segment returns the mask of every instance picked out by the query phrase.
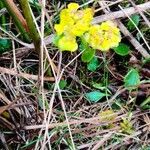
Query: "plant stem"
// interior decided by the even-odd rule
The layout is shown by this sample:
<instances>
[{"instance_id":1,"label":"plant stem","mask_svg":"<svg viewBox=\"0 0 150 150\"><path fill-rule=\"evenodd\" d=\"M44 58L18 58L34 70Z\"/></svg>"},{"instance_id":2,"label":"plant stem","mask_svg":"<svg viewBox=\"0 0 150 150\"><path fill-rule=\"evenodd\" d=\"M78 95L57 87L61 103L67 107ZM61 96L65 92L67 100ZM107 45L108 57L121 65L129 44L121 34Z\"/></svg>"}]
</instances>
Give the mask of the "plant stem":
<instances>
[{"instance_id":1,"label":"plant stem","mask_svg":"<svg viewBox=\"0 0 150 150\"><path fill-rule=\"evenodd\" d=\"M0 20L2 24L1 26L5 29L6 29L5 24L6 22L5 15L1 15L3 16L0 16ZM0 1L0 8L1 10L4 6L4 5L2 1Z\"/></svg>"},{"instance_id":2,"label":"plant stem","mask_svg":"<svg viewBox=\"0 0 150 150\"><path fill-rule=\"evenodd\" d=\"M147 105L149 105L150 107L149 103L150 105L150 97L147 98L147 99L142 102L140 106L143 107Z\"/></svg>"},{"instance_id":3,"label":"plant stem","mask_svg":"<svg viewBox=\"0 0 150 150\"><path fill-rule=\"evenodd\" d=\"M1 0L1 1L4 5L8 11L10 15L13 19L17 27L23 36L25 40L25 41L30 42L30 39L27 33L28 28L27 30L27 28L25 19L23 17L14 3L13 0Z\"/></svg>"},{"instance_id":4,"label":"plant stem","mask_svg":"<svg viewBox=\"0 0 150 150\"><path fill-rule=\"evenodd\" d=\"M25 19L26 19L29 30L30 36L33 41L35 47L35 51L38 53L39 57L39 61L40 63L41 59L41 52L40 54L41 48L41 41L40 36L37 29L36 28L36 24L35 26L34 20L32 16L31 7L30 9L29 1L27 0L20 0L20 2L23 12ZM51 75L51 70L49 67L46 73L48 74L46 75ZM46 65L47 67L49 63L47 59L46 60ZM46 55L45 52L43 57L45 60L46 56ZM39 72L40 72L40 70L41 64L39 63ZM38 73L40 74L42 73L40 73Z\"/></svg>"},{"instance_id":5,"label":"plant stem","mask_svg":"<svg viewBox=\"0 0 150 150\"><path fill-rule=\"evenodd\" d=\"M35 51L39 54L40 54L40 37L35 25L35 24L33 20L35 19L33 19L31 10L28 0L20 0L20 2L23 12L25 19L26 19L29 30L29 32L30 36L33 41L35 47Z\"/></svg>"}]
</instances>

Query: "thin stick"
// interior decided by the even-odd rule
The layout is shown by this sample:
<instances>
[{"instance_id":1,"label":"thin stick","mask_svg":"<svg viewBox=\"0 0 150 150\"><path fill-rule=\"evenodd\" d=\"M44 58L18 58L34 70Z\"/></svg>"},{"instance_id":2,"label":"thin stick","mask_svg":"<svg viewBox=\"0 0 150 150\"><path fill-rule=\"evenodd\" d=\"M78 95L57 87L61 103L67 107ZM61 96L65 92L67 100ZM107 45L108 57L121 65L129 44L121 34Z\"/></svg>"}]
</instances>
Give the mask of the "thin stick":
<instances>
[{"instance_id":1,"label":"thin stick","mask_svg":"<svg viewBox=\"0 0 150 150\"><path fill-rule=\"evenodd\" d=\"M15 76L24 78L30 80L36 80L37 82L38 78L38 75L33 75L21 72L18 73L18 72L12 69L4 68L5 67L0 67L0 74L5 74L14 75ZM43 80L46 81L55 81L54 77L44 77Z\"/></svg>"},{"instance_id":2,"label":"thin stick","mask_svg":"<svg viewBox=\"0 0 150 150\"><path fill-rule=\"evenodd\" d=\"M114 2L112 2L106 6L110 6L109 7L114 5L123 1L124 0L118 0ZM108 8L105 6L102 7L95 10L95 12L97 12L104 9L104 8Z\"/></svg>"},{"instance_id":3,"label":"thin stick","mask_svg":"<svg viewBox=\"0 0 150 150\"><path fill-rule=\"evenodd\" d=\"M16 54L15 47L14 40L12 40L13 54L13 61L14 65L14 69L17 73L17 67ZM17 89L19 91L18 89L19 85L18 78L17 76L15 77Z\"/></svg>"},{"instance_id":4,"label":"thin stick","mask_svg":"<svg viewBox=\"0 0 150 150\"><path fill-rule=\"evenodd\" d=\"M108 20L112 20L122 18L128 17L126 15L127 14L129 16L138 12L137 9L133 8L135 7L132 7L123 9L124 11L124 12L122 10L114 12L110 12L107 14L99 16L94 18L93 23L94 24L102 22ZM146 3L138 5L137 4L137 8L141 10L142 11L150 9L150 2L146 2ZM125 14L123 13L126 12L126 14Z\"/></svg>"},{"instance_id":5,"label":"thin stick","mask_svg":"<svg viewBox=\"0 0 150 150\"><path fill-rule=\"evenodd\" d=\"M133 46L134 46L136 50L140 52L142 56L146 58L150 58L150 55L143 47L133 36L127 29L123 24L123 22L122 24L119 20L118 22L119 28L120 28L123 34L127 37L128 37L128 39Z\"/></svg>"},{"instance_id":6,"label":"thin stick","mask_svg":"<svg viewBox=\"0 0 150 150\"><path fill-rule=\"evenodd\" d=\"M41 61L39 66L39 70L41 71L38 71L42 74L40 74L42 78L41 79L39 92L41 93L38 93L42 95L42 104L43 106L44 120L43 120L45 124L46 122L46 114L45 101L44 86L44 79L43 81L44 73L44 61L43 63L44 57L44 31L45 15L45 0L42 0L42 4L41 17L41 32L40 30L41 36L41 42L40 57L40 61ZM43 140L41 147L41 150L45 150L44 149L46 142L45 143L46 138L46 136ZM39 146L39 141L37 141L35 149L37 149L38 144ZM46 134L47 138L49 137L48 133L47 136Z\"/></svg>"},{"instance_id":7,"label":"thin stick","mask_svg":"<svg viewBox=\"0 0 150 150\"><path fill-rule=\"evenodd\" d=\"M114 132L109 132L108 134L104 135L104 137L91 149L94 150L98 150L104 143L106 141L109 139L110 139L110 138Z\"/></svg>"}]
</instances>

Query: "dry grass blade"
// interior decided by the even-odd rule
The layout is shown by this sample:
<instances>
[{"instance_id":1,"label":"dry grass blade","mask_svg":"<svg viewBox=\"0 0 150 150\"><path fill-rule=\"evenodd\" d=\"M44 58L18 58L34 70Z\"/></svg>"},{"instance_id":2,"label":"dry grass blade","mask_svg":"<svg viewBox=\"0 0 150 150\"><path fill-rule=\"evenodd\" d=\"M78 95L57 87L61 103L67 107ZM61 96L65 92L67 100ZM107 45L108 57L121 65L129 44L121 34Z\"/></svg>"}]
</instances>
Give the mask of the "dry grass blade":
<instances>
[{"instance_id":1,"label":"dry grass blade","mask_svg":"<svg viewBox=\"0 0 150 150\"><path fill-rule=\"evenodd\" d=\"M6 141L5 136L4 134L0 132L0 139L6 150L9 150L9 148Z\"/></svg>"},{"instance_id":2,"label":"dry grass blade","mask_svg":"<svg viewBox=\"0 0 150 150\"><path fill-rule=\"evenodd\" d=\"M110 139L110 138L114 132L111 132L107 134L105 135L104 135L103 139L98 142L92 149L93 150L98 150L104 143L106 141L109 139Z\"/></svg>"},{"instance_id":3,"label":"dry grass blade","mask_svg":"<svg viewBox=\"0 0 150 150\"><path fill-rule=\"evenodd\" d=\"M3 113L3 110L7 109L11 106L13 105L11 104L13 104L19 99L17 99L12 102L6 97L4 93L0 90L0 99L2 99L2 102L8 104L6 107L1 110ZM21 114L21 112L18 108L14 108L16 111L17 112L20 114ZM8 105L8 108L7 107Z\"/></svg>"},{"instance_id":4,"label":"dry grass blade","mask_svg":"<svg viewBox=\"0 0 150 150\"><path fill-rule=\"evenodd\" d=\"M13 125L10 121L9 121L1 116L0 115L0 120L1 124L5 125L5 127L6 127L11 130L11 131L15 129L14 123Z\"/></svg>"},{"instance_id":5,"label":"dry grass blade","mask_svg":"<svg viewBox=\"0 0 150 150\"><path fill-rule=\"evenodd\" d=\"M146 126L143 130L145 131L146 129L149 133L150 131L150 117L146 114L147 115L143 115L145 116L143 117L146 124Z\"/></svg>"}]
</instances>

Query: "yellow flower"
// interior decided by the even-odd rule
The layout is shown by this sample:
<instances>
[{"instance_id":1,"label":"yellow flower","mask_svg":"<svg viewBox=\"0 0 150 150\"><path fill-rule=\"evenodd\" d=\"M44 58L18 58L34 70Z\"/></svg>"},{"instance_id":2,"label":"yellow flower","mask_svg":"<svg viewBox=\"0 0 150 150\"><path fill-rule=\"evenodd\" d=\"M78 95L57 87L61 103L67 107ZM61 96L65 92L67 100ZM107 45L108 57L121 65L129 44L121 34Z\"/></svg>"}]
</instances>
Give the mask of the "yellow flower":
<instances>
[{"instance_id":1,"label":"yellow flower","mask_svg":"<svg viewBox=\"0 0 150 150\"><path fill-rule=\"evenodd\" d=\"M83 10L83 15L84 13L83 19L84 21L90 23L92 21L94 13L94 10L91 8L87 8Z\"/></svg>"},{"instance_id":2,"label":"yellow flower","mask_svg":"<svg viewBox=\"0 0 150 150\"><path fill-rule=\"evenodd\" d=\"M91 8L87 8L84 10L78 10L73 16L74 21L75 19L75 23L72 29L72 33L76 36L81 36L87 31L88 31L91 25L91 22L93 18L94 12Z\"/></svg>"},{"instance_id":3,"label":"yellow flower","mask_svg":"<svg viewBox=\"0 0 150 150\"><path fill-rule=\"evenodd\" d=\"M121 41L121 37L119 29L117 28L115 24L111 21L105 21L107 22L103 22L100 26L100 30L102 30L104 38L104 42L103 45L106 45L104 44L109 43L109 47L108 45L109 48L117 47L120 41ZM105 47L104 49L106 50Z\"/></svg>"},{"instance_id":4,"label":"yellow flower","mask_svg":"<svg viewBox=\"0 0 150 150\"><path fill-rule=\"evenodd\" d=\"M71 34L71 30L76 30L72 32L75 36L76 36L80 35L86 32L89 28L91 24L91 22L93 18L94 12L91 8L87 8L83 10L77 10L79 7L80 6L76 3L71 3L69 4L67 9L63 9L60 13L60 22L59 24L55 24L55 26L54 27L57 33L57 34L61 34L66 31L67 32L68 30ZM80 31L77 31L78 30ZM78 32L80 33L77 33Z\"/></svg>"},{"instance_id":5,"label":"yellow flower","mask_svg":"<svg viewBox=\"0 0 150 150\"><path fill-rule=\"evenodd\" d=\"M72 16L75 21L77 21L81 20L87 23L91 23L91 22L93 18L94 13L93 9L89 8L85 8L87 9L81 10L75 11L77 12L72 15L74 16Z\"/></svg>"},{"instance_id":6,"label":"yellow flower","mask_svg":"<svg viewBox=\"0 0 150 150\"><path fill-rule=\"evenodd\" d=\"M114 23L110 21L105 21L107 22L104 22L100 25L94 25L90 27L89 32L85 34L85 38L86 40L89 44L89 45L95 49L98 49L102 51L108 51L110 48L117 47L120 41L121 41L121 37L119 29L116 27Z\"/></svg>"},{"instance_id":7,"label":"yellow flower","mask_svg":"<svg viewBox=\"0 0 150 150\"><path fill-rule=\"evenodd\" d=\"M104 39L102 43L101 44L100 50L101 49L103 51L108 51L110 48L110 41L106 39Z\"/></svg>"},{"instance_id":8,"label":"yellow flower","mask_svg":"<svg viewBox=\"0 0 150 150\"><path fill-rule=\"evenodd\" d=\"M56 31L57 35L60 35L65 32L70 31L70 27L74 25L74 21L70 15L67 9L63 9L60 14L60 23L59 24L55 24L54 27L54 28Z\"/></svg>"},{"instance_id":9,"label":"yellow flower","mask_svg":"<svg viewBox=\"0 0 150 150\"><path fill-rule=\"evenodd\" d=\"M89 43L90 46L95 49L100 49L101 51L102 47L103 38L102 35L102 31L100 30L100 26L98 25L93 25L93 27L92 25L87 33L86 33L84 37L85 37L86 42Z\"/></svg>"},{"instance_id":10,"label":"yellow flower","mask_svg":"<svg viewBox=\"0 0 150 150\"><path fill-rule=\"evenodd\" d=\"M71 3L69 4L68 5L68 9L70 12L77 11L77 10L79 7L80 6L76 3Z\"/></svg>"},{"instance_id":11,"label":"yellow flower","mask_svg":"<svg viewBox=\"0 0 150 150\"><path fill-rule=\"evenodd\" d=\"M57 35L61 35L64 31L65 26L60 24L56 24L55 23L54 28L56 31Z\"/></svg>"},{"instance_id":12,"label":"yellow flower","mask_svg":"<svg viewBox=\"0 0 150 150\"><path fill-rule=\"evenodd\" d=\"M107 109L109 110L104 110L99 113L99 117L100 117L99 121L102 122L108 123L105 125L105 128L110 129L114 127L115 126L114 122L117 116L117 114L115 114L115 112L111 109Z\"/></svg>"},{"instance_id":13,"label":"yellow flower","mask_svg":"<svg viewBox=\"0 0 150 150\"><path fill-rule=\"evenodd\" d=\"M77 41L76 43L76 38L74 36L66 35L67 36L63 36L63 37L59 39L58 43L58 47L59 47L61 51L69 51L73 52L77 50L78 46Z\"/></svg>"},{"instance_id":14,"label":"yellow flower","mask_svg":"<svg viewBox=\"0 0 150 150\"><path fill-rule=\"evenodd\" d=\"M89 30L89 24L85 23L81 21L79 21L72 27L71 31L73 35L81 37L79 36L81 36L87 31Z\"/></svg>"},{"instance_id":15,"label":"yellow flower","mask_svg":"<svg viewBox=\"0 0 150 150\"><path fill-rule=\"evenodd\" d=\"M69 9L63 9L60 13L60 23L68 25L69 24L74 24L74 21L69 11L67 10Z\"/></svg>"},{"instance_id":16,"label":"yellow flower","mask_svg":"<svg viewBox=\"0 0 150 150\"><path fill-rule=\"evenodd\" d=\"M78 47L76 41L76 36L80 37L81 36L86 32L88 31L91 25L91 22L93 18L94 12L91 8L87 8L83 10L78 10L79 6L77 3L70 3L67 7L67 8L62 10L60 13L60 20L59 24L56 24L55 23L54 28L56 31L56 33L58 36L63 35L63 37L59 39L58 43L58 47L62 50L71 51L75 51L77 48Z\"/></svg>"}]
</instances>

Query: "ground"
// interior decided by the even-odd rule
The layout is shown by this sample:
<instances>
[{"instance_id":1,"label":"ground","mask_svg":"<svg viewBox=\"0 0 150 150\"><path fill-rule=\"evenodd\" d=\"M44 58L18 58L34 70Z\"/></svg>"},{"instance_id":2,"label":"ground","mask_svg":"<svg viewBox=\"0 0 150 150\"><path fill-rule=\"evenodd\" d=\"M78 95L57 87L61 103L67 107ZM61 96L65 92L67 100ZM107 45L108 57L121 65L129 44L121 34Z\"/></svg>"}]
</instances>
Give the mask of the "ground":
<instances>
[{"instance_id":1,"label":"ground","mask_svg":"<svg viewBox=\"0 0 150 150\"><path fill-rule=\"evenodd\" d=\"M22 2L15 1L13 6L11 0L0 2L0 103L0 149L14 150L19 149L25 150L36 149L62 149L105 150L114 149L149 150L150 148L150 53L150 2L147 0L138 0L134 1L130 0L96 1L93 0L89 1L84 0L72 1L62 1L30 0L30 6L32 10L31 20L26 16L30 16ZM75 52L62 51L54 44L52 39L56 34L54 24L59 23L59 17L61 10L65 8L70 2L77 2L81 7L80 9L92 8L95 12L93 22L99 24L108 20L112 20L120 31L121 35L121 43L119 48L111 48L106 52L96 49L93 54L89 53L85 54L84 59L82 55L85 46L77 36L78 48ZM39 39L44 42L40 44ZM8 5L11 6L9 10Z\"/></svg>"}]
</instances>

